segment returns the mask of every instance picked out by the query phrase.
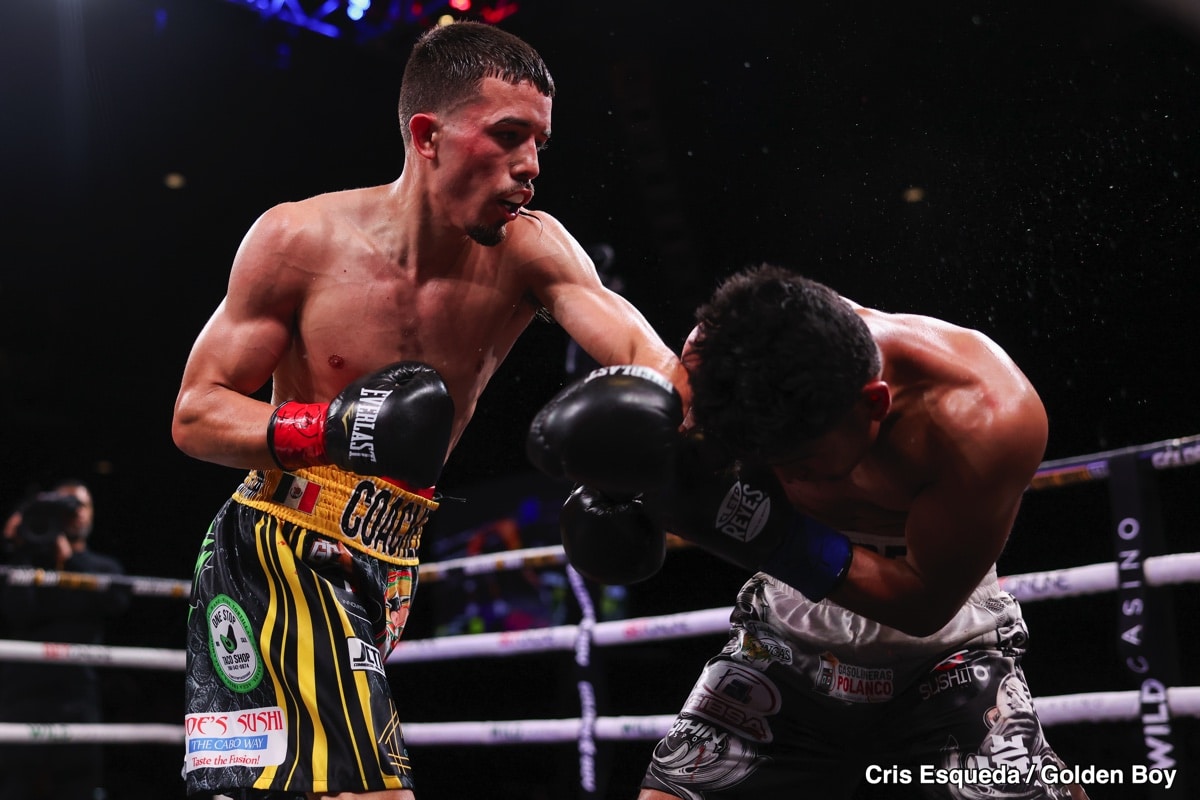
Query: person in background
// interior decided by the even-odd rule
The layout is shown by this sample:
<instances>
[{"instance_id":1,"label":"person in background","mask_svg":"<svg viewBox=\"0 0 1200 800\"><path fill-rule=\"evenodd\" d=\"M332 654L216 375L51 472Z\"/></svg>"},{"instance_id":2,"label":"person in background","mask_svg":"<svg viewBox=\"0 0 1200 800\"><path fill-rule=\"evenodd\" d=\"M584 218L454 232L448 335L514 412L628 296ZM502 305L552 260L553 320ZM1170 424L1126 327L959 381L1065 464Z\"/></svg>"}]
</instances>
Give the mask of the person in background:
<instances>
[{"instance_id":1,"label":"person in background","mask_svg":"<svg viewBox=\"0 0 1200 800\"><path fill-rule=\"evenodd\" d=\"M95 575L123 575L124 567L115 557L94 551L88 546L94 523L94 503L87 484L71 478L26 500L6 521L3 533L8 565ZM5 637L18 640L99 645L105 643L106 629L114 618L127 610L131 596L119 586L100 592L49 586L13 585L5 581L0 599ZM0 721L26 723L97 723L102 721L102 694L98 671L91 665L0 661ZM13 744L0 748L0 797L27 800L96 800L105 797L103 747L99 744Z\"/></svg>"}]
</instances>

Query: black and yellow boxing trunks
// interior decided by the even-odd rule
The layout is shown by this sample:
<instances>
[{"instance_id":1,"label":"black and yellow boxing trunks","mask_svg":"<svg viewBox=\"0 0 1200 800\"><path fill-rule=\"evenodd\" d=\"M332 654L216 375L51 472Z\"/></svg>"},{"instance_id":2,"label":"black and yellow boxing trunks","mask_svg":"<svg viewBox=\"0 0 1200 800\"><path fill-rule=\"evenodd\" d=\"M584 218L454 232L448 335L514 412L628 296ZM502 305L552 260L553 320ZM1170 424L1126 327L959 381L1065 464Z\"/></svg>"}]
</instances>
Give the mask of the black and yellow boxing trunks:
<instances>
[{"instance_id":1,"label":"black and yellow boxing trunks","mask_svg":"<svg viewBox=\"0 0 1200 800\"><path fill-rule=\"evenodd\" d=\"M362 792L413 787L409 759L383 663L403 632L418 579L418 550L421 534L436 506L431 490L414 491L387 481L325 467L294 471L252 471L219 511L205 537L196 563L188 621L184 774L189 795L241 790L243 797L268 792Z\"/></svg>"}]
</instances>

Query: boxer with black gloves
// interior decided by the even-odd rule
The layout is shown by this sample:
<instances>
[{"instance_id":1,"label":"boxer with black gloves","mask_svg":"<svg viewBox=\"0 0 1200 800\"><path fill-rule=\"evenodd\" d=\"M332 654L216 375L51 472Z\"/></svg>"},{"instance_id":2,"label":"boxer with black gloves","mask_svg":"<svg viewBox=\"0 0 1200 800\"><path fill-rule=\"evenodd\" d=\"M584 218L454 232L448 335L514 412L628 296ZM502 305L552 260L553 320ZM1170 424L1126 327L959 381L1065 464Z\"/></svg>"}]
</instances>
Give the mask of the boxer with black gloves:
<instances>
[{"instance_id":1,"label":"boxer with black gloves","mask_svg":"<svg viewBox=\"0 0 1200 800\"><path fill-rule=\"evenodd\" d=\"M616 367L598 370L564 389L537 414L527 436L527 452L534 465L552 477L566 477L580 484L565 502L559 526L568 560L581 574L606 584L629 584L651 577L662 566L666 532L672 533L750 572L766 571L817 601L826 596L846 574L854 551L846 536L794 511L770 469L732 460L704 441L701 431L678 432L682 417L674 388L657 376L632 369Z\"/></svg>"},{"instance_id":2,"label":"boxer with black gloves","mask_svg":"<svg viewBox=\"0 0 1200 800\"><path fill-rule=\"evenodd\" d=\"M332 464L344 470L365 475L391 476L419 488L435 484L449 446L455 406L444 381L435 369L421 362L400 361L352 382L329 403L306 403L290 400L279 404L272 414L266 440L276 463L284 470Z\"/></svg>"},{"instance_id":3,"label":"boxer with black gloves","mask_svg":"<svg viewBox=\"0 0 1200 800\"><path fill-rule=\"evenodd\" d=\"M449 449L456 417L453 397L439 372L427 364L406 359L363 374L324 402L285 401L275 404L259 439L278 468L253 469L213 521L194 578L189 635L187 736L210 739L225 714L244 714L249 709L287 708L280 697L302 697L311 685L330 693L342 712L313 718L290 710L285 726L304 738L321 729L339 749L356 732L395 715L384 670L363 670L392 648L401 635L418 572L418 549L425 525L438 505L432 493ZM402 740L385 723L372 750L382 761L403 750ZM358 785L353 760L331 778L341 785ZM369 689L352 689L341 676L360 674ZM250 767L220 780L253 782ZM310 753L298 749L291 758L304 770ZM189 760L189 772L199 779L206 764ZM297 647L297 639L314 645Z\"/></svg>"},{"instance_id":4,"label":"boxer with black gloves","mask_svg":"<svg viewBox=\"0 0 1200 800\"><path fill-rule=\"evenodd\" d=\"M584 576L608 585L625 585L648 579L660 569L665 557L665 532L644 512L640 498L642 491L664 487L673 469L683 413L680 397L673 385L654 371L629 365L600 368L564 388L537 413L528 430L525 452L533 464L550 477L567 479L582 485L566 501L559 522L568 561Z\"/></svg>"},{"instance_id":5,"label":"boxer with black gloves","mask_svg":"<svg viewBox=\"0 0 1200 800\"><path fill-rule=\"evenodd\" d=\"M666 557L666 535L661 523L645 510L641 496L610 496L580 484L570 495L560 512L560 528L563 547L569 563L581 574L595 582L607 585L629 585L649 579L661 570Z\"/></svg>"},{"instance_id":6,"label":"boxer with black gloves","mask_svg":"<svg viewBox=\"0 0 1200 800\"><path fill-rule=\"evenodd\" d=\"M493 377L532 320L548 315L597 365L628 364L667 378L687 400L687 376L676 356L632 303L603 285L585 248L550 214L530 207L541 149L550 136L554 82L536 50L498 26L461 22L422 32L405 65L398 106L404 148L403 173L390 183L319 194L268 208L250 227L235 254L225 295L196 339L184 368L171 426L175 445L194 459L250 471L205 532L194 578L188 626L186 783L188 795L333 797L413 800L413 780L398 709L383 665L403 630L418 577L418 543L437 502L434 485ZM262 748L247 750L235 724L240 714L258 720Z\"/></svg>"},{"instance_id":7,"label":"boxer with black gloves","mask_svg":"<svg viewBox=\"0 0 1200 800\"><path fill-rule=\"evenodd\" d=\"M655 371L631 365L601 367L563 389L540 410L531 423L526 439L526 452L533 465L551 477L565 477L606 493L631 495L660 487L671 475L683 412L680 396L672 384Z\"/></svg>"},{"instance_id":8,"label":"boxer with black gloves","mask_svg":"<svg viewBox=\"0 0 1200 800\"><path fill-rule=\"evenodd\" d=\"M894 765L903 775L965 763L995 768L1018 763L1026 768L979 787L993 796L1061 800L1087 797L1081 786L1061 785L1031 766L1060 765L1028 703L1018 724L1002 726L1014 696L1029 696L1020 663L1028 635L1018 604L998 586L995 565L1046 445L1046 412L1033 388L1009 357L982 335L926 316L887 314L855 305L824 286L777 267L764 266L733 275L697 313L698 324L680 356L690 375L692 430L672 444L672 469L634 496L599 491L587 483L622 485L608 470L622 460L610 451L586 466L576 457L567 476L582 482L564 506L564 545L576 568L608 578L644 577L657 569L661 530L670 530L754 572L736 599L726 646L707 663L670 732L655 748L638 800L745 800L770 796L850 797L863 778L862 763ZM593 430L591 441L621 447L625 462L641 466L641 443ZM930 796L962 800L956 786L922 786ZM610 551L616 547L640 556L624 565Z\"/></svg>"},{"instance_id":9,"label":"boxer with black gloves","mask_svg":"<svg viewBox=\"0 0 1200 800\"><path fill-rule=\"evenodd\" d=\"M771 553L740 591L731 614L729 640L703 669L671 730L655 749L638 800L747 800L766 796L850 797L864 778L862 764L886 764L912 776L951 764L1026 768L977 778L980 794L1050 800L1087 797L1081 786L1060 784L1036 765L1060 765L1031 706L1022 707L1020 724L1002 726L1012 696L1030 696L1020 662L1029 636L1018 603L998 585L995 564L1014 526L1021 500L1043 457L1047 434L1046 411L1028 379L1001 349L978 332L919 315L885 313L853 304L827 287L781 268L766 265L731 275L697 311L697 324L682 353L693 393L691 415L709 445L742 464L736 480L771 496L770 512L740 514L744 531L763 525L755 541L765 541L781 504L790 513L823 525L810 535L784 538L814 546ZM923 796L962 800L957 786L921 785ZM681 471L707 476L699 458L680 458ZM785 573L792 563L801 563L801 581ZM705 506L694 503L675 506L698 514Z\"/></svg>"}]
</instances>

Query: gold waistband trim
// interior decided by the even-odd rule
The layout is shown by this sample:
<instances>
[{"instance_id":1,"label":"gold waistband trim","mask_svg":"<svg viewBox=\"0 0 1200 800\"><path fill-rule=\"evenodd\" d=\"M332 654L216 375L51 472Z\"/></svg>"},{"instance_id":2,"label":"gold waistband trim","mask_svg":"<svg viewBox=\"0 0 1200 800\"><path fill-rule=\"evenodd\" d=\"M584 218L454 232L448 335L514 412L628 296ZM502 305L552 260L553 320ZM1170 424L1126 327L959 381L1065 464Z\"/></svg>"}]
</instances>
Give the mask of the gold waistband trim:
<instances>
[{"instance_id":1,"label":"gold waistband trim","mask_svg":"<svg viewBox=\"0 0 1200 800\"><path fill-rule=\"evenodd\" d=\"M437 502L382 478L358 475L332 467L314 467L287 472L276 470L252 470L232 496L235 501L297 525L337 539L358 550L392 563L408 566L418 564L417 551L425 525L438 506Z\"/></svg>"}]
</instances>

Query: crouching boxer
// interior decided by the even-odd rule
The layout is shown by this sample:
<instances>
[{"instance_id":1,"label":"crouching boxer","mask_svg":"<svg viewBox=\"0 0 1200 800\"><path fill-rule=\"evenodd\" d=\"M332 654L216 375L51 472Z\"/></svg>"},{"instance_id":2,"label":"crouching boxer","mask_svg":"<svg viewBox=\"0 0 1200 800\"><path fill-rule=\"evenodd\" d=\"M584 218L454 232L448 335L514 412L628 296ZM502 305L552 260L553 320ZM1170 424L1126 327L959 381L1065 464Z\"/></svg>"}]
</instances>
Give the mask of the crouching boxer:
<instances>
[{"instance_id":1,"label":"crouching boxer","mask_svg":"<svg viewBox=\"0 0 1200 800\"><path fill-rule=\"evenodd\" d=\"M683 418L680 400L672 385L656 374L633 366L600 368L562 391L535 416L527 438L527 454L537 467L551 476L569 478L579 484L564 503L559 524L568 561L582 574L598 582L623 586L653 577L665 559L665 533L670 532L752 572L766 567L812 599L821 600L847 572L853 552L848 537L792 509L777 479L764 465L732 459L724 449L710 445L699 428L680 433Z\"/></svg>"},{"instance_id":2,"label":"crouching boxer","mask_svg":"<svg viewBox=\"0 0 1200 800\"><path fill-rule=\"evenodd\" d=\"M660 440L642 435L633 442L610 430L606 440L625 449L626 463L672 465L641 487L608 474L615 455L563 460L559 448L577 445L575 425L608 418L630 428L638 405L619 401L624 412L584 413L575 407L583 396L605 406L615 402L603 391L570 388L539 414L530 449L535 465L580 483L563 508L563 538L571 558L600 579L644 579L658 569L662 530L669 530L753 572L736 599L728 643L703 669L673 725L654 750L639 800L851 796L870 773L896 775L886 797L1084 798L1083 787L1058 784L1059 759L1045 739L1020 665L1029 637L1018 603L998 586L995 564L1012 530L1024 492L1042 459L1047 437L1047 416L1034 388L1007 355L980 333L922 316L884 313L855 305L819 283L766 264L730 277L697 312L698 325L681 355L690 377L694 432L670 437L659 420L668 393L642 411L662 428ZM609 547L636 553L624 573ZM605 432L590 431L591 442L605 442Z\"/></svg>"}]
</instances>

